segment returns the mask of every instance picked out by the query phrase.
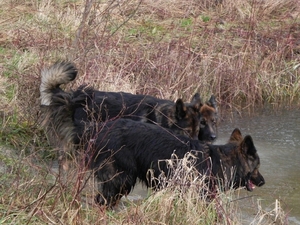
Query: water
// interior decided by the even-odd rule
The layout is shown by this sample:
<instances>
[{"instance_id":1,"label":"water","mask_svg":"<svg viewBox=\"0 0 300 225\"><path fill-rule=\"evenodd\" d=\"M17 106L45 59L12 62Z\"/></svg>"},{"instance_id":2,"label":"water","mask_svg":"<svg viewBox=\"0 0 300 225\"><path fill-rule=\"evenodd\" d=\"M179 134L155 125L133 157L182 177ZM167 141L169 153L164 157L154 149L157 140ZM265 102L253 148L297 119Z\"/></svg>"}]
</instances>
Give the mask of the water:
<instances>
[{"instance_id":1,"label":"water","mask_svg":"<svg viewBox=\"0 0 300 225\"><path fill-rule=\"evenodd\" d=\"M247 116L240 117L230 115L231 119L220 123L219 130L219 137L216 143L225 143L228 139L231 133L235 127L240 128L243 135L251 134L261 160L260 172L265 178L266 184L250 193L245 191L244 195L255 195L255 200L259 199L264 210L269 210L274 209L275 205L271 205L278 199L285 213L288 213L288 220L289 224L300 224L300 110L286 110L278 112L263 112L251 117ZM247 211L247 206L243 203L243 211ZM253 206L251 203L249 207Z\"/></svg>"}]
</instances>

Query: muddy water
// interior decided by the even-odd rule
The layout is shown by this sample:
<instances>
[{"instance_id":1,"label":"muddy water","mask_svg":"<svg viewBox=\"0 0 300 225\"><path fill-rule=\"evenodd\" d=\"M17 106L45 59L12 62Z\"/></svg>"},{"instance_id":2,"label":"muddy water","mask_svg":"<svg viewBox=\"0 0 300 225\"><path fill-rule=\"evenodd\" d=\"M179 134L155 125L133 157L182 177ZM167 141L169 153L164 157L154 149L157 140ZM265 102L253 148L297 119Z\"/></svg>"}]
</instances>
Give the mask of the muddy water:
<instances>
[{"instance_id":1,"label":"muddy water","mask_svg":"<svg viewBox=\"0 0 300 225\"><path fill-rule=\"evenodd\" d=\"M275 208L274 203L277 199L286 213L288 213L287 218L289 224L300 224L300 110L285 110L278 112L262 112L257 115L250 117L230 115L231 119L220 123L219 128L219 138L217 143L225 143L228 139L234 127L240 128L243 135L250 134L258 151L261 161L260 171L266 180L266 184L260 188L256 188L252 193L246 191L239 195L250 196L254 196L251 201L247 200L246 203L242 203L244 211L248 212L247 203L249 207L249 211L256 204L255 201L259 200L264 210L270 210Z\"/></svg>"},{"instance_id":2,"label":"muddy water","mask_svg":"<svg viewBox=\"0 0 300 225\"><path fill-rule=\"evenodd\" d=\"M255 215L258 211L258 202L260 203L263 212L269 212L275 209L275 203L277 199L286 214L287 213L286 223L300 225L300 110L286 110L281 112L268 111L264 111L254 116L241 116L232 114L227 116L227 120L220 123L218 131L219 137L215 144L222 144L226 143L231 133L235 127L240 128L243 136L250 134L258 151L261 161L260 171L266 180L266 184L264 186L257 188L252 192L248 192L244 190L239 191L237 198L238 204L240 208L243 224L249 224L254 219ZM137 185L129 197L135 199L141 197L145 197L147 193L143 187Z\"/></svg>"}]
</instances>

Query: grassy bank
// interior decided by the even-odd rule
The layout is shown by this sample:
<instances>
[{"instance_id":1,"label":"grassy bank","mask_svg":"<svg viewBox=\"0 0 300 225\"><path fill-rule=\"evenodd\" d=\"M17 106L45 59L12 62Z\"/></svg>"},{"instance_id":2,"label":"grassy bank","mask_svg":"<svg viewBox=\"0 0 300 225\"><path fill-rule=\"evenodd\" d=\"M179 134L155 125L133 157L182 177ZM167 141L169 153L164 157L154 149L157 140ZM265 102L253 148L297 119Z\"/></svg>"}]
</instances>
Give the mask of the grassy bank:
<instances>
[{"instance_id":1,"label":"grassy bank","mask_svg":"<svg viewBox=\"0 0 300 225\"><path fill-rule=\"evenodd\" d=\"M256 203L255 215L247 215L247 222L242 222L242 216L238 205L243 201L251 201L250 196L248 199L240 198L237 192L230 191L225 193L220 191L212 200L207 200L208 189L204 181L193 168L193 162L185 159L178 163L173 165L174 173L169 177L169 181L166 185L164 176L160 177L160 181L165 189L153 193L149 192L148 196L143 199L133 201L124 199L115 210L105 210L94 203L95 190L92 178L88 180L90 173L80 164L74 165L64 173L59 173L56 166L42 159L35 154L25 157L23 152L19 155L13 155L10 150L1 149L1 175L0 224L7 224L83 224L152 224L172 224L176 225L187 224L251 224L287 224L286 215L278 202L267 211L263 210L260 205Z\"/></svg>"},{"instance_id":2,"label":"grassy bank","mask_svg":"<svg viewBox=\"0 0 300 225\"><path fill-rule=\"evenodd\" d=\"M117 223L121 221L129 224L131 219L142 224L150 224L153 213L166 218L172 216L159 207L165 205L158 201L170 202L169 195L155 199L159 193L137 205L133 203L123 214L102 212L98 207L81 207L77 198L76 185L66 184L60 180L56 181L48 165L48 159L55 157L55 152L47 144L47 139L38 124L39 112L39 89L41 69L60 59L69 59L75 62L79 70L79 78L69 88L74 88L83 83L91 83L98 89L112 91L125 91L134 93L149 94L174 100L180 97L187 101L198 91L205 101L211 94L215 95L221 107L233 109L253 108L268 103L276 105L300 105L300 7L297 0L268 0L264 1L244 0L228 0L220 4L207 0L196 1L150 0L109 1L81 0L1 0L0 5L0 120L2 124L0 130L0 144L19 150L17 156L7 155L5 150L1 156L1 203L0 222L16 224L42 224L46 223L87 224L91 221L99 221L107 223ZM204 205L214 221L221 224L238 224L238 218L229 223L225 220L218 220L217 203ZM176 207L190 207L198 213L200 209L194 209L195 205L187 206L176 195ZM43 182L49 175L54 182ZM227 204L221 195L219 202ZM153 207L148 212L147 205Z\"/></svg>"}]
</instances>

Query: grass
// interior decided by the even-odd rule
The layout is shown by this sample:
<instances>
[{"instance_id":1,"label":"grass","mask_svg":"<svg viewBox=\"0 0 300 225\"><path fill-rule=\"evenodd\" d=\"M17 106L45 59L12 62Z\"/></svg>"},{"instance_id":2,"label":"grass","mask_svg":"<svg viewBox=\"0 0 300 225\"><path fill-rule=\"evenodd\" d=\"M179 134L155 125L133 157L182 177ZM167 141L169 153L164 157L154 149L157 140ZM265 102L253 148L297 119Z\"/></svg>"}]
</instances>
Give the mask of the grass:
<instances>
[{"instance_id":1,"label":"grass","mask_svg":"<svg viewBox=\"0 0 300 225\"><path fill-rule=\"evenodd\" d=\"M145 0L113 1L73 0L1 0L0 5L0 122L0 144L14 154L7 155L5 151L1 151L1 184L0 223L13 224L43 224L48 223L85 224L89 221L101 222L111 224L120 222L118 218L126 223L132 220L146 224L151 221L152 211L157 212L157 221L176 221L176 215L159 213L163 210L158 206L168 204L177 210L178 216L189 207L179 196L170 196L162 192L152 195L140 204L130 203L124 214L104 212L95 206L81 207L72 186L61 181L42 182L50 177L56 176L50 171L47 160L55 155L39 125L39 89L41 69L60 59L69 59L74 61L79 69L79 75L76 81L65 89L74 88L83 83L90 83L102 90L150 94L155 96L174 100L180 97L187 101L198 91L205 101L213 93L217 98L220 108L241 110L260 107L266 104L278 105L299 106L300 88L300 26L300 7L297 0L269 0L263 1L243 0L213 1L203 0L199 1ZM205 206L210 219L218 221L218 214L214 203ZM201 215L200 208L193 209ZM217 223L230 224L224 220ZM262 216L269 212L260 211ZM29 174L35 174L34 178Z\"/></svg>"},{"instance_id":2,"label":"grass","mask_svg":"<svg viewBox=\"0 0 300 225\"><path fill-rule=\"evenodd\" d=\"M207 197L208 191L204 179L194 170L192 158L188 156L182 160L168 161L172 165L171 174L167 177L162 174L158 181L165 187L161 190L156 192L150 192L145 199L137 201L124 200L116 210L106 210L94 204L95 189L92 178L88 180L90 173L79 163L73 166L67 171L60 173L54 165L49 165L49 161L45 161L39 158L38 154L25 156L24 152L17 156L7 150L8 155L1 153L1 172L5 172L5 176L1 176L0 224L7 224L131 224L241 224L240 212L236 194L232 191L215 193L215 197L208 201ZM259 203L257 212L251 224L285 224L286 216L279 203L276 199L275 206L268 211L262 210Z\"/></svg>"}]
</instances>

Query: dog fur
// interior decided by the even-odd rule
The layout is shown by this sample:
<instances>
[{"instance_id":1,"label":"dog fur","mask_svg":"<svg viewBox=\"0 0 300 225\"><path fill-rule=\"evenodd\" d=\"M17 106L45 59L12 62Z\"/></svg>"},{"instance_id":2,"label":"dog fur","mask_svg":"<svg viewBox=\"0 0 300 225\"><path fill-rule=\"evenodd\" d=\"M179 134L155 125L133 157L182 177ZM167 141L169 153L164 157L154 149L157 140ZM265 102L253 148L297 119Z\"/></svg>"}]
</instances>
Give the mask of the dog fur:
<instances>
[{"instance_id":1,"label":"dog fur","mask_svg":"<svg viewBox=\"0 0 300 225\"><path fill-rule=\"evenodd\" d=\"M214 96L212 95L208 101L201 107L199 112L200 114L200 126L198 138L200 140L205 140L208 142L212 142L216 140L217 136L217 124L218 118L217 103Z\"/></svg>"},{"instance_id":2,"label":"dog fur","mask_svg":"<svg viewBox=\"0 0 300 225\"><path fill-rule=\"evenodd\" d=\"M195 94L189 103L184 103L180 98L175 103L169 100L160 99L147 95L137 95L121 92L106 92L98 91L90 87L82 86L70 93L65 93L60 87L61 84L67 84L76 78L77 70L73 63L67 62L58 62L49 68L42 71L42 80L40 88L41 98L41 105L46 106L51 104L53 96L59 93L69 94L74 99L80 99L85 98L85 102L81 102L81 104L77 104L71 116L74 121L97 122L120 117L145 122L152 123L163 127L169 129L176 134L185 135L193 139L210 142L216 138L215 115L216 117L216 102L213 96L205 105L202 102L199 94Z\"/></svg>"},{"instance_id":3,"label":"dog fur","mask_svg":"<svg viewBox=\"0 0 300 225\"><path fill-rule=\"evenodd\" d=\"M221 184L221 189L244 187L249 191L253 190L254 186L260 186L264 184L264 178L259 172L260 161L256 149L250 136L242 137L240 131L235 129L230 138L235 137L239 141L231 141L227 144L223 145L208 145L202 144L197 140L193 140L186 137L178 135L174 136L155 126L134 121L119 119L101 125L101 128L92 128L83 139L87 141L84 149L90 149L91 157L89 163L91 168L95 170L95 174L101 184L99 189L99 193L96 198L97 202L102 205L114 206L123 195L127 195L135 185L137 177L149 187L153 185L147 176L147 172L150 168L153 172L153 176L157 178L162 171L167 175L168 169L163 160L168 160L174 152L180 160L189 152L197 156L196 170L202 174L208 174L210 170L212 177L210 181L216 184ZM215 181L216 177L220 181Z\"/></svg>"},{"instance_id":4,"label":"dog fur","mask_svg":"<svg viewBox=\"0 0 300 225\"><path fill-rule=\"evenodd\" d=\"M209 183L221 184L221 189L244 187L251 192L255 186L262 186L265 182L263 177L258 170L260 164L260 160L252 139L249 135L243 138L240 131L236 128L233 132L228 143L224 145L218 145L204 144L198 140L194 140L182 135L176 135L159 126L138 121L123 119L118 119L97 123L72 120L71 116L79 105L85 102L85 97L75 97L71 94L61 92L57 92L52 98L50 105L46 106L44 112L46 115L47 120L46 124L51 125L60 136L66 136L65 141L71 141L79 152L82 148L85 152L86 164L95 171L95 175L99 183L99 193L95 200L101 205L114 206L120 199L124 195L128 195L136 183L137 178L150 187L152 184L147 176L147 172L150 168L153 172L154 177L158 177L161 172L168 173L168 169L163 160L169 160L173 153L177 155L178 159L182 159L188 153L194 154L197 159L196 168L199 173L209 175ZM217 183L215 179L219 180Z\"/></svg>"}]
</instances>

